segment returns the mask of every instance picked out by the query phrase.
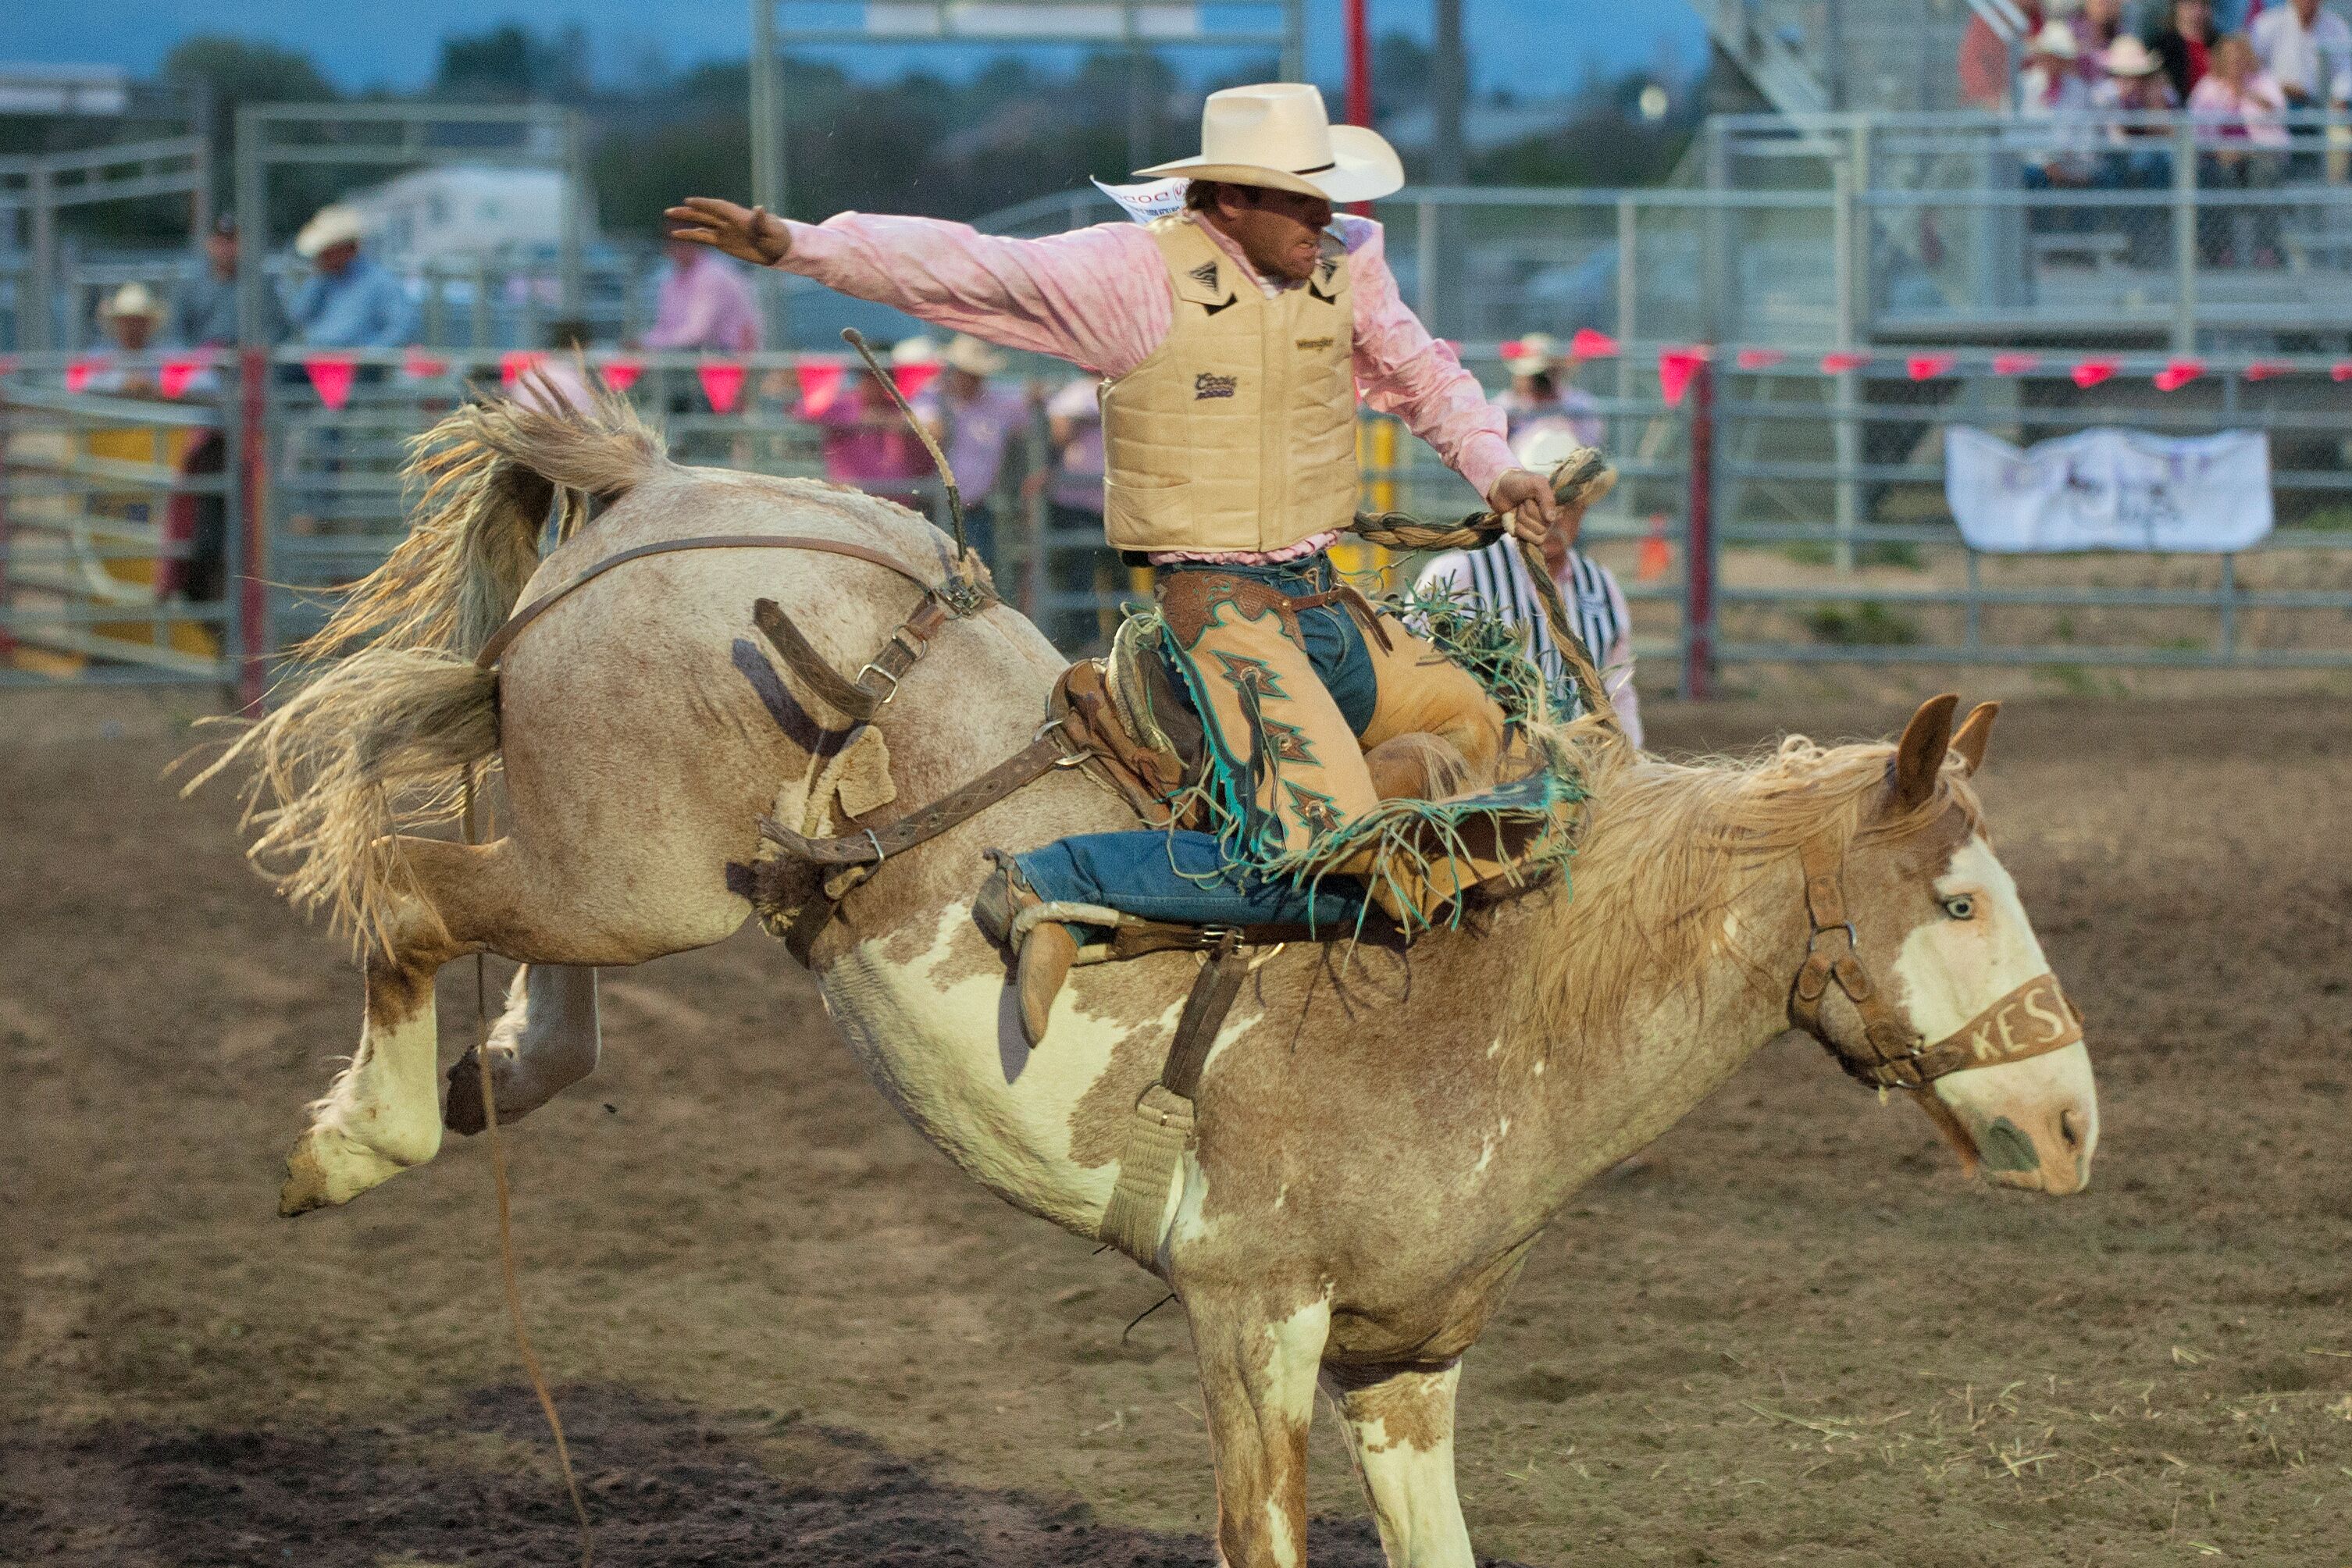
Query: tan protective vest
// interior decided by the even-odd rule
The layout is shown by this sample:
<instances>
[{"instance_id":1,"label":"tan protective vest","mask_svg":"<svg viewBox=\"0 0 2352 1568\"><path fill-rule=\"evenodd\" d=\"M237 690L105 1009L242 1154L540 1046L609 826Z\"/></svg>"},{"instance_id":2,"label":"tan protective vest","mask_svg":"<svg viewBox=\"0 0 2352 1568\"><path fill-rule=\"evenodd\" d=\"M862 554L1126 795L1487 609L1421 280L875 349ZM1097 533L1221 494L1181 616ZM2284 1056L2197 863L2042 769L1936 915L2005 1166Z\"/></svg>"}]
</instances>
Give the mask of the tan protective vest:
<instances>
[{"instance_id":1,"label":"tan protective vest","mask_svg":"<svg viewBox=\"0 0 2352 1568\"><path fill-rule=\"evenodd\" d=\"M1178 214L1149 226L1168 267L1174 303L1171 329L1153 355L1101 392L1106 457L1106 530L1112 547L1135 551L1274 551L1350 522L1358 497L1352 347L1354 315L1347 257L1339 241L1328 237L1315 278L1269 299L1188 215Z\"/></svg>"}]
</instances>

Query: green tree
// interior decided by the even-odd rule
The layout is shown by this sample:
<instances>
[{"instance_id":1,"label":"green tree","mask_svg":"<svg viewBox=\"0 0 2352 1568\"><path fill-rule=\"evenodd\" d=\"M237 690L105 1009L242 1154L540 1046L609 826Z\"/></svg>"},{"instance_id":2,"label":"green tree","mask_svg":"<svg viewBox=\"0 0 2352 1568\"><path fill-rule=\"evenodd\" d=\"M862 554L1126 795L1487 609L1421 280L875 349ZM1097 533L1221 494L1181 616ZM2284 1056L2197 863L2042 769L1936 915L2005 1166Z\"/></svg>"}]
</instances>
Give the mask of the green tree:
<instances>
[{"instance_id":1,"label":"green tree","mask_svg":"<svg viewBox=\"0 0 2352 1568\"><path fill-rule=\"evenodd\" d=\"M307 54L262 41L226 35L198 34L183 40L166 56L159 74L163 82L186 91L202 103L210 126L211 169L215 204L225 208L234 198L234 140L236 109L250 104L336 101L340 94ZM266 237L282 237L335 193L332 171L299 168L278 169L272 175ZM245 215L249 232L253 229L253 215Z\"/></svg>"}]
</instances>

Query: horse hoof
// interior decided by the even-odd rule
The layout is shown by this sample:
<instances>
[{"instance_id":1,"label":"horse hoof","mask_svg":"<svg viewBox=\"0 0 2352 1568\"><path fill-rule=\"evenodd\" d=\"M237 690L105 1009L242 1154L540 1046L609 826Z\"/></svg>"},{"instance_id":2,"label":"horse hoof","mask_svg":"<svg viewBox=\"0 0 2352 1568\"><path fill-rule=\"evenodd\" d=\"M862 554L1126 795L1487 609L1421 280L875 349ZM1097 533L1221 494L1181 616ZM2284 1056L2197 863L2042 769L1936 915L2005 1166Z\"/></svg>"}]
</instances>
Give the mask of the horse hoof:
<instances>
[{"instance_id":1,"label":"horse hoof","mask_svg":"<svg viewBox=\"0 0 2352 1568\"><path fill-rule=\"evenodd\" d=\"M478 1135L488 1125L479 1082L479 1070L476 1051L470 1048L451 1067L446 1075L447 1092L443 1115L444 1126L464 1136Z\"/></svg>"},{"instance_id":2,"label":"horse hoof","mask_svg":"<svg viewBox=\"0 0 2352 1568\"><path fill-rule=\"evenodd\" d=\"M278 1213L289 1218L316 1208L343 1205L407 1168L336 1128L314 1124L298 1141L287 1158L287 1175L279 1195Z\"/></svg>"}]
</instances>

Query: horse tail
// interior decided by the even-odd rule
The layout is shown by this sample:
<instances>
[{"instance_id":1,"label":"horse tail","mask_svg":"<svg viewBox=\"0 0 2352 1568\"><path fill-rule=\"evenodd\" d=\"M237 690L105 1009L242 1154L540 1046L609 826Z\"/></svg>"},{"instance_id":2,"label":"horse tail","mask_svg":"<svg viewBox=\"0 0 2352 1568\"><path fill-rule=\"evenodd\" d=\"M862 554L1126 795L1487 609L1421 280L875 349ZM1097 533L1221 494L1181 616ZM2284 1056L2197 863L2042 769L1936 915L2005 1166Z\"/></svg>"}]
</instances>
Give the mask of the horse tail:
<instances>
[{"instance_id":1,"label":"horse tail","mask_svg":"<svg viewBox=\"0 0 2352 1568\"><path fill-rule=\"evenodd\" d=\"M292 651L298 664L325 668L280 687L273 710L251 724L186 787L192 791L236 763L253 768L245 790L246 825L261 828L247 854L299 910L328 914L331 925L364 944L384 945L389 907L413 885L394 834L457 818L473 770L499 752L498 676L475 658L509 615L540 562L540 542L552 510L558 539L568 538L586 520L590 498L614 499L670 466L659 437L621 397L601 394L588 411L552 415L506 399L463 405L411 442L405 479L421 492L409 533L381 566L354 586L321 630Z\"/></svg>"}]
</instances>

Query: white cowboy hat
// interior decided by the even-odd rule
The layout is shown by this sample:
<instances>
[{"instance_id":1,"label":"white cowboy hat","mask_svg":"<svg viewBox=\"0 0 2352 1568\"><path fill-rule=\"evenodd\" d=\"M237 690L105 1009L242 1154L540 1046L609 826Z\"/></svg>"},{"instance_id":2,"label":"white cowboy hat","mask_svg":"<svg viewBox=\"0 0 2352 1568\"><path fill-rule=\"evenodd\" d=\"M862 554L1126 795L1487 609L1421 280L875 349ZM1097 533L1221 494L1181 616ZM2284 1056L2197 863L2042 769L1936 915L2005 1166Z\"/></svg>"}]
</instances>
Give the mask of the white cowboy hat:
<instances>
[{"instance_id":1,"label":"white cowboy hat","mask_svg":"<svg viewBox=\"0 0 2352 1568\"><path fill-rule=\"evenodd\" d=\"M937 344L928 336L919 334L898 341L887 353L888 363L895 366L933 364L940 362L940 355Z\"/></svg>"},{"instance_id":2,"label":"white cowboy hat","mask_svg":"<svg viewBox=\"0 0 2352 1568\"><path fill-rule=\"evenodd\" d=\"M2064 60L2074 60L2079 54L2078 41L2073 28L2063 21L2053 19L2045 23L2031 40L2027 51L2030 55L2040 55Z\"/></svg>"},{"instance_id":3,"label":"white cowboy hat","mask_svg":"<svg viewBox=\"0 0 2352 1568\"><path fill-rule=\"evenodd\" d=\"M1392 194L1404 185L1403 169L1396 153L1376 132L1360 126L1331 126L1320 90L1308 83L1274 83L1231 88L1210 94L1203 106L1201 154L1139 171L1138 178L1181 176L1284 190L1344 203L1371 200Z\"/></svg>"},{"instance_id":4,"label":"white cowboy hat","mask_svg":"<svg viewBox=\"0 0 2352 1568\"><path fill-rule=\"evenodd\" d=\"M322 207L308 221L298 234L293 246L297 255L306 259L313 258L328 249L343 243L355 243L364 238L365 226L358 208L338 203Z\"/></svg>"},{"instance_id":5,"label":"white cowboy hat","mask_svg":"<svg viewBox=\"0 0 2352 1568\"><path fill-rule=\"evenodd\" d=\"M2160 62L2139 39L2128 34L2118 37L2106 48L2102 57L2102 63L2105 70L2112 75L2136 77L2149 75L2161 68Z\"/></svg>"},{"instance_id":6,"label":"white cowboy hat","mask_svg":"<svg viewBox=\"0 0 2352 1568\"><path fill-rule=\"evenodd\" d=\"M158 320L164 313L163 304L142 282L132 281L124 284L105 301L99 312L102 319L134 317Z\"/></svg>"},{"instance_id":7,"label":"white cowboy hat","mask_svg":"<svg viewBox=\"0 0 2352 1568\"><path fill-rule=\"evenodd\" d=\"M977 377L986 377L1002 373L1007 362L1005 356L992 346L971 335L959 333L950 340L940 358L947 366Z\"/></svg>"},{"instance_id":8,"label":"white cowboy hat","mask_svg":"<svg viewBox=\"0 0 2352 1568\"><path fill-rule=\"evenodd\" d=\"M1508 371L1515 376L1540 374L1551 369L1559 363L1559 355L1556 341L1549 334L1533 331L1501 345L1501 355Z\"/></svg>"}]
</instances>

